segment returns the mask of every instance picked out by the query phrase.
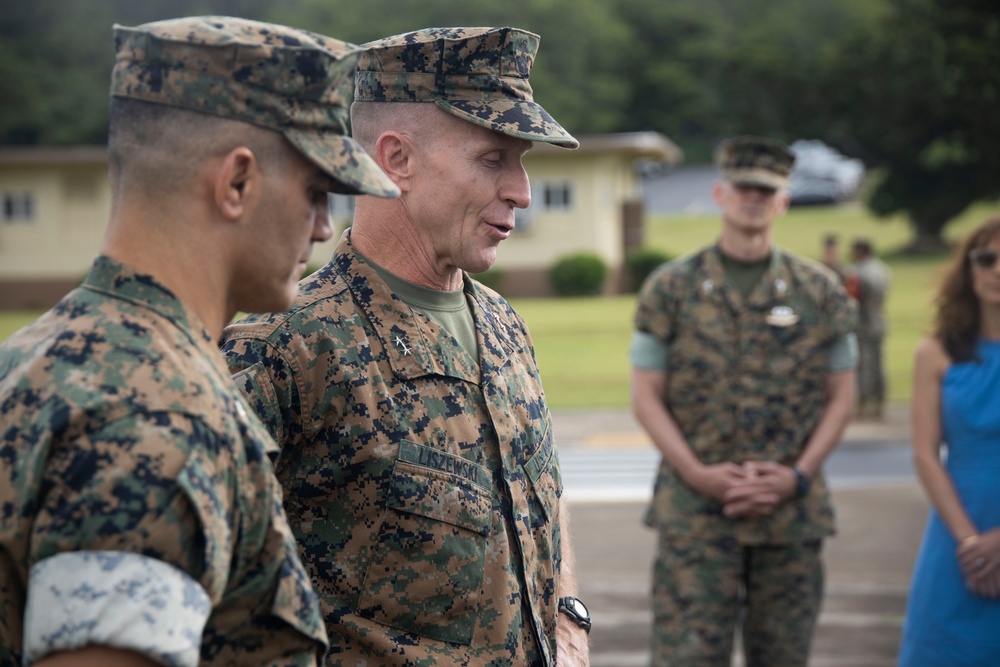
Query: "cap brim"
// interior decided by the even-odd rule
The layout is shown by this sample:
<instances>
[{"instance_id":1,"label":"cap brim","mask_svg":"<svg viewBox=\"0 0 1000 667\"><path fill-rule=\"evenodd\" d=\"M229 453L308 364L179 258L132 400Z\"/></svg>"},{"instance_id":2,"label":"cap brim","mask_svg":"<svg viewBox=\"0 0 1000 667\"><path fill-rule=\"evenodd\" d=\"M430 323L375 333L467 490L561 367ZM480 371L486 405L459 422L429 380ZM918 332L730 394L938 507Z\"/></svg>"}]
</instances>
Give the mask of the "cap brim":
<instances>
[{"instance_id":1,"label":"cap brim","mask_svg":"<svg viewBox=\"0 0 1000 667\"><path fill-rule=\"evenodd\" d=\"M533 102L504 99L488 101L465 101L435 100L439 107L446 111L480 126L511 136L535 142L549 143L566 148L579 148L579 142L555 121L541 106Z\"/></svg>"},{"instance_id":2,"label":"cap brim","mask_svg":"<svg viewBox=\"0 0 1000 667\"><path fill-rule=\"evenodd\" d=\"M358 143L351 138L339 134L310 132L286 128L283 133L289 141L301 151L307 158L335 180L341 186L332 191L341 194L361 194L387 198L399 197L400 190Z\"/></svg>"},{"instance_id":3,"label":"cap brim","mask_svg":"<svg viewBox=\"0 0 1000 667\"><path fill-rule=\"evenodd\" d=\"M763 187L772 188L778 190L788 188L788 178L765 169L736 169L724 171L723 176L726 180L736 185Z\"/></svg>"}]
</instances>

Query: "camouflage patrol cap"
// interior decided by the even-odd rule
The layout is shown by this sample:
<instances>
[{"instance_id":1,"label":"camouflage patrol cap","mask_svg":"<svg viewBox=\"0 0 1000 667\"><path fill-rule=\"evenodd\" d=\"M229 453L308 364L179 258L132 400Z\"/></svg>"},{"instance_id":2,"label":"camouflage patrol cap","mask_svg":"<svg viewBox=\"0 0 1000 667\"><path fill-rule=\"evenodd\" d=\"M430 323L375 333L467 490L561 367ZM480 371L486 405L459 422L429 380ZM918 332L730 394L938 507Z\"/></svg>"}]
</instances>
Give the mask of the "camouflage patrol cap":
<instances>
[{"instance_id":1,"label":"camouflage patrol cap","mask_svg":"<svg viewBox=\"0 0 1000 667\"><path fill-rule=\"evenodd\" d=\"M354 101L393 102L432 102L449 113L480 126L521 139L549 143L568 148L577 148L580 144L538 104L534 102L528 78L539 43L538 35L514 28L430 28L377 40L362 45L364 51L359 57Z\"/></svg>"},{"instance_id":2,"label":"camouflage patrol cap","mask_svg":"<svg viewBox=\"0 0 1000 667\"><path fill-rule=\"evenodd\" d=\"M722 142L716 152L716 163L724 179L734 184L766 187L778 189L787 189L790 172L795 160L795 155L786 145L768 138L753 136L741 136Z\"/></svg>"},{"instance_id":3,"label":"camouflage patrol cap","mask_svg":"<svg viewBox=\"0 0 1000 667\"><path fill-rule=\"evenodd\" d=\"M347 120L358 46L298 29L232 17L206 16L157 21L133 28L114 25L116 60L112 74L111 95L182 108L254 124L283 134L307 158L343 186L337 192L393 197L400 191L355 141L348 137Z\"/></svg>"}]
</instances>

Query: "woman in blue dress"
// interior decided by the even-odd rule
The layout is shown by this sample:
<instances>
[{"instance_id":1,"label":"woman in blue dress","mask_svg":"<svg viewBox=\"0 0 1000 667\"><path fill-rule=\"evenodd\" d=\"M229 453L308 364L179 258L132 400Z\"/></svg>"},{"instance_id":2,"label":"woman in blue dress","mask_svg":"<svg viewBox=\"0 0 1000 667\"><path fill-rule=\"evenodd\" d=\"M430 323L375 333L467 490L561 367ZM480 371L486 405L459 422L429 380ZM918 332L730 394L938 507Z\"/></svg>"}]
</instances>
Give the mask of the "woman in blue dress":
<instances>
[{"instance_id":1,"label":"woman in blue dress","mask_svg":"<svg viewBox=\"0 0 1000 667\"><path fill-rule=\"evenodd\" d=\"M899 660L899 667L1000 667L1000 258L1000 216L982 224L963 242L947 271L938 297L934 334L919 344L915 359L912 410L914 460L918 474L932 507L912 578Z\"/></svg>"}]
</instances>

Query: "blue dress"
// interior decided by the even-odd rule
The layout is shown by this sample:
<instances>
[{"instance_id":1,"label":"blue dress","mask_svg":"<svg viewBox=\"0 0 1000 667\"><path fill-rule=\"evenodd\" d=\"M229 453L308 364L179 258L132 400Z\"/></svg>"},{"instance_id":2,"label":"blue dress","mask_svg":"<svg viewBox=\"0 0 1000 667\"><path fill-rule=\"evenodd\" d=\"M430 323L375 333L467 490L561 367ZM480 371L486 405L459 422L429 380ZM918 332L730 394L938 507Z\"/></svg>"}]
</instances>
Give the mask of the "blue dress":
<instances>
[{"instance_id":1,"label":"blue dress","mask_svg":"<svg viewBox=\"0 0 1000 667\"><path fill-rule=\"evenodd\" d=\"M966 589L955 554L956 542L937 513L932 509L914 569L903 632L899 661L899 667L1000 667L1000 600L975 596ZM981 340L977 347L978 361L951 365L944 375L942 383L942 422L944 439L948 446L946 467L968 516L980 532L1000 526L1000 341Z\"/></svg>"}]
</instances>

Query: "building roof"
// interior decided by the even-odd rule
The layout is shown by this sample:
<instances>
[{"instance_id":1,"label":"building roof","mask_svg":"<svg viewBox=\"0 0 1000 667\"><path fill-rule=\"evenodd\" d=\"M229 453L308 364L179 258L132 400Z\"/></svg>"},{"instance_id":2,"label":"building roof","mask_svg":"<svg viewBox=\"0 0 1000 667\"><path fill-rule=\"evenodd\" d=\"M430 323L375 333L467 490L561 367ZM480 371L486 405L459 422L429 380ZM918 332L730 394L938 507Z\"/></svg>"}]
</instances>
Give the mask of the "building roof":
<instances>
[{"instance_id":1,"label":"building roof","mask_svg":"<svg viewBox=\"0 0 1000 667\"><path fill-rule=\"evenodd\" d=\"M103 145L47 146L31 145L33 146L0 146L0 166L72 164L107 164L107 147Z\"/></svg>"},{"instance_id":2,"label":"building roof","mask_svg":"<svg viewBox=\"0 0 1000 667\"><path fill-rule=\"evenodd\" d=\"M647 159L674 165L683 162L683 152L669 139L659 132L640 132L582 135L575 135L581 146L573 152L544 143L536 143L531 152L538 154L561 154L569 157L582 153L619 153L639 159ZM107 147L102 145L46 146L0 146L0 166L62 164L101 164L107 162Z\"/></svg>"},{"instance_id":3,"label":"building roof","mask_svg":"<svg viewBox=\"0 0 1000 667\"><path fill-rule=\"evenodd\" d=\"M619 153L638 158L642 158L674 165L683 161L683 153L679 147L661 133L649 131L639 132L602 134L590 135L575 135L581 146L573 152L546 144L536 143L531 153L547 154L562 154L568 157L581 153Z\"/></svg>"}]
</instances>

